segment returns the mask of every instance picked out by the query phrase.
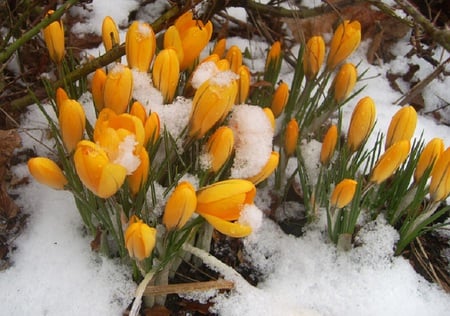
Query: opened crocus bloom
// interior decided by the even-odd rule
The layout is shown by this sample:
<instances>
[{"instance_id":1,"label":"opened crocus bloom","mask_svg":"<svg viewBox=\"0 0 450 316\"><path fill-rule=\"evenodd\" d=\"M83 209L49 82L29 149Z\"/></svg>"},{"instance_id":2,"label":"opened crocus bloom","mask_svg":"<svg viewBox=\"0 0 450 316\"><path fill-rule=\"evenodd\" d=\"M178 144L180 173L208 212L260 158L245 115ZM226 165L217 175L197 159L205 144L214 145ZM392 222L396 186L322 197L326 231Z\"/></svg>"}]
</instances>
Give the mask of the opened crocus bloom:
<instances>
[{"instance_id":1,"label":"opened crocus bloom","mask_svg":"<svg viewBox=\"0 0 450 316\"><path fill-rule=\"evenodd\" d=\"M431 179L430 186L429 190L432 201L441 201L447 198L450 193L450 148L448 148L441 154L440 154L431 173Z\"/></svg>"},{"instance_id":2,"label":"opened crocus bloom","mask_svg":"<svg viewBox=\"0 0 450 316\"><path fill-rule=\"evenodd\" d=\"M179 183L167 201L164 212L163 217L163 223L166 227L169 230L182 228L188 221L192 216L196 209L197 205L197 199L195 190L193 186L188 182L184 181L184 182Z\"/></svg>"},{"instance_id":3,"label":"opened crocus bloom","mask_svg":"<svg viewBox=\"0 0 450 316\"><path fill-rule=\"evenodd\" d=\"M57 64L61 63L64 57L65 53L65 49L64 30L62 22L59 20L51 23L43 29L44 40L46 44L51 59ZM48 10L47 16L53 15L54 11L52 10Z\"/></svg>"},{"instance_id":4,"label":"opened crocus bloom","mask_svg":"<svg viewBox=\"0 0 450 316\"><path fill-rule=\"evenodd\" d=\"M304 71L306 78L310 80L314 78L319 71L323 63L325 55L325 44L323 38L320 36L312 36L307 42L303 59L303 65Z\"/></svg>"},{"instance_id":5,"label":"opened crocus bloom","mask_svg":"<svg viewBox=\"0 0 450 316\"><path fill-rule=\"evenodd\" d=\"M139 101L135 101L132 105L129 113L134 116L139 118L141 121L144 125L147 119L147 115L145 107Z\"/></svg>"},{"instance_id":6,"label":"opened crocus bloom","mask_svg":"<svg viewBox=\"0 0 450 316\"><path fill-rule=\"evenodd\" d=\"M32 176L40 183L48 186L54 189L63 189L68 182L62 171L55 162L47 158L43 157L36 157L28 160L28 168Z\"/></svg>"},{"instance_id":7,"label":"opened crocus bloom","mask_svg":"<svg viewBox=\"0 0 450 316\"><path fill-rule=\"evenodd\" d=\"M126 54L128 65L131 69L137 69L143 72L147 72L155 53L156 45L156 38L153 29L148 23L140 21L134 21L127 30L126 39Z\"/></svg>"},{"instance_id":8,"label":"opened crocus bloom","mask_svg":"<svg viewBox=\"0 0 450 316\"><path fill-rule=\"evenodd\" d=\"M156 88L162 93L163 97L165 103L171 103L175 95L176 89L178 85L179 74L180 72L179 61L175 50L171 48L167 48L160 51L155 60L152 71L153 78L153 82Z\"/></svg>"},{"instance_id":9,"label":"opened crocus bloom","mask_svg":"<svg viewBox=\"0 0 450 316\"><path fill-rule=\"evenodd\" d=\"M324 137L321 150L320 157L320 161L322 165L326 165L329 163L333 156L336 146L338 138L338 133L337 126L335 125L331 125Z\"/></svg>"},{"instance_id":10,"label":"opened crocus bloom","mask_svg":"<svg viewBox=\"0 0 450 316\"><path fill-rule=\"evenodd\" d=\"M120 43L119 34L117 26L115 22L110 16L106 16L103 21L102 26L102 40L106 51L108 51L112 49L115 45L119 45Z\"/></svg>"},{"instance_id":11,"label":"opened crocus bloom","mask_svg":"<svg viewBox=\"0 0 450 316\"><path fill-rule=\"evenodd\" d=\"M409 140L403 140L396 143L387 149L385 153L380 157L372 171L370 181L379 184L381 183L391 176L400 166L404 162L408 156L410 148L410 144Z\"/></svg>"},{"instance_id":12,"label":"opened crocus bloom","mask_svg":"<svg viewBox=\"0 0 450 316\"><path fill-rule=\"evenodd\" d=\"M209 156L211 165L211 169L214 173L218 172L230 157L233 151L234 142L234 138L233 131L229 127L223 126L217 129L211 136L208 140L206 146L206 150Z\"/></svg>"},{"instance_id":13,"label":"opened crocus bloom","mask_svg":"<svg viewBox=\"0 0 450 316\"><path fill-rule=\"evenodd\" d=\"M283 111L288 101L289 95L289 87L287 83L285 82L281 82L275 91L272 98L271 105L271 109L275 117L279 117Z\"/></svg>"},{"instance_id":14,"label":"opened crocus bloom","mask_svg":"<svg viewBox=\"0 0 450 316\"><path fill-rule=\"evenodd\" d=\"M150 256L155 246L156 242L156 229L147 225L140 220L137 220L129 225L125 232L125 245L128 251L130 257L141 261Z\"/></svg>"},{"instance_id":15,"label":"opened crocus bloom","mask_svg":"<svg viewBox=\"0 0 450 316\"><path fill-rule=\"evenodd\" d=\"M78 142L82 139L85 128L86 120L85 113L83 108L80 103L75 100L67 99L63 101L59 110L59 117L58 117L61 133L62 138L65 146L68 152L74 150Z\"/></svg>"},{"instance_id":16,"label":"opened crocus bloom","mask_svg":"<svg viewBox=\"0 0 450 316\"><path fill-rule=\"evenodd\" d=\"M441 154L444 150L444 144L443 139L439 138L434 138L430 141L429 141L421 153L418 160L415 171L414 176L414 181L417 183L422 178L424 174L427 169L432 169L436 161Z\"/></svg>"},{"instance_id":17,"label":"opened crocus bloom","mask_svg":"<svg viewBox=\"0 0 450 316\"><path fill-rule=\"evenodd\" d=\"M297 146L297 142L299 137L299 127L297 122L295 118L292 118L288 123L286 126L285 134L284 149L287 157L292 156L295 151Z\"/></svg>"},{"instance_id":18,"label":"opened crocus bloom","mask_svg":"<svg viewBox=\"0 0 450 316\"><path fill-rule=\"evenodd\" d=\"M126 112L131 99L132 92L133 86L133 78L131 70L127 67L118 63L108 74L104 86L104 106L111 109L118 114Z\"/></svg>"},{"instance_id":19,"label":"opened crocus bloom","mask_svg":"<svg viewBox=\"0 0 450 316\"><path fill-rule=\"evenodd\" d=\"M256 185L267 179L275 170L278 166L279 162L279 154L280 153L273 151L270 155L268 160L262 169L255 175L246 179L250 181Z\"/></svg>"},{"instance_id":20,"label":"opened crocus bloom","mask_svg":"<svg viewBox=\"0 0 450 316\"><path fill-rule=\"evenodd\" d=\"M180 70L184 70L191 66L198 57L203 49L205 48L212 36L213 26L209 20L205 25L201 20L194 20L192 11L188 11L177 19L174 25L178 32L182 43L183 53L183 59L180 65Z\"/></svg>"},{"instance_id":21,"label":"opened crocus bloom","mask_svg":"<svg viewBox=\"0 0 450 316\"><path fill-rule=\"evenodd\" d=\"M345 63L340 69L335 78L333 83L334 87L334 98L337 103L340 103L346 100L348 96L349 96L355 85L357 80L357 71L354 65L350 63Z\"/></svg>"},{"instance_id":22,"label":"opened crocus bloom","mask_svg":"<svg viewBox=\"0 0 450 316\"><path fill-rule=\"evenodd\" d=\"M360 100L353 111L348 131L347 147L349 148L350 152L354 152L358 150L362 144L368 137L375 123L376 111L375 105L373 101L370 97L365 97Z\"/></svg>"},{"instance_id":23,"label":"opened crocus bloom","mask_svg":"<svg viewBox=\"0 0 450 316\"><path fill-rule=\"evenodd\" d=\"M335 189L334 189L330 199L331 206L335 208L342 208L349 204L352 200L355 194L357 185L356 181L352 179L344 179L336 185Z\"/></svg>"},{"instance_id":24,"label":"opened crocus bloom","mask_svg":"<svg viewBox=\"0 0 450 316\"><path fill-rule=\"evenodd\" d=\"M410 140L414 134L415 129L417 124L417 113L412 106L406 106L397 111L395 115L392 118L388 130L386 138L385 149L389 148L393 144L401 140Z\"/></svg>"},{"instance_id":25,"label":"opened crocus bloom","mask_svg":"<svg viewBox=\"0 0 450 316\"><path fill-rule=\"evenodd\" d=\"M330 46L330 50L327 61L327 66L329 69L333 69L342 62L349 56L354 52L359 45L361 40L361 24L357 21L352 21L346 20L341 24L339 25L334 34Z\"/></svg>"}]
</instances>

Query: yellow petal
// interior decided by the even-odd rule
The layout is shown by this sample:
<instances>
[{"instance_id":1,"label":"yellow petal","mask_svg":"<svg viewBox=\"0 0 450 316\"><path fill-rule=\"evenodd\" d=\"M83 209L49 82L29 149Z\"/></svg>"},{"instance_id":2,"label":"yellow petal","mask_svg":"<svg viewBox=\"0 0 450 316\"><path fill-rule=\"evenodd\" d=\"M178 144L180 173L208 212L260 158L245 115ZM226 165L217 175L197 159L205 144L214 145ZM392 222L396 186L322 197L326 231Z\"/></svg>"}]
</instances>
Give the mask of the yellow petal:
<instances>
[{"instance_id":1,"label":"yellow petal","mask_svg":"<svg viewBox=\"0 0 450 316\"><path fill-rule=\"evenodd\" d=\"M385 153L380 157L372 171L370 181L379 184L384 181L392 175L400 166L404 162L408 156L410 148L410 144L409 140L403 140L396 143L387 149Z\"/></svg>"},{"instance_id":2,"label":"yellow petal","mask_svg":"<svg viewBox=\"0 0 450 316\"><path fill-rule=\"evenodd\" d=\"M340 69L333 82L334 88L334 98L336 102L340 103L346 100L348 96L349 96L355 85L357 80L357 71L355 66L350 63L345 63Z\"/></svg>"},{"instance_id":3,"label":"yellow petal","mask_svg":"<svg viewBox=\"0 0 450 316\"><path fill-rule=\"evenodd\" d=\"M47 158L43 157L36 157L28 160L28 168L32 176L40 183L48 186L54 189L63 189L68 182L62 171L55 162Z\"/></svg>"},{"instance_id":4,"label":"yellow petal","mask_svg":"<svg viewBox=\"0 0 450 316\"><path fill-rule=\"evenodd\" d=\"M153 78L153 82L156 88L162 93L163 97L165 103L171 103L175 95L176 89L177 89L180 71L180 67L177 55L174 49L170 48L167 48L160 51L156 58L154 63L152 72Z\"/></svg>"},{"instance_id":5,"label":"yellow petal","mask_svg":"<svg viewBox=\"0 0 450 316\"><path fill-rule=\"evenodd\" d=\"M369 97L365 97L360 100L353 111L349 127L348 132L347 146L351 152L357 151L361 145L367 138L372 130L375 122L376 113L376 109L373 100Z\"/></svg>"},{"instance_id":6,"label":"yellow petal","mask_svg":"<svg viewBox=\"0 0 450 316\"><path fill-rule=\"evenodd\" d=\"M107 51L111 50L113 46L121 44L120 43L120 41L119 34L117 26L115 22L110 16L106 16L103 21L102 26L102 40L106 51Z\"/></svg>"},{"instance_id":7,"label":"yellow petal","mask_svg":"<svg viewBox=\"0 0 450 316\"><path fill-rule=\"evenodd\" d=\"M414 134L415 129L417 124L417 113L412 106L405 106L396 112L392 118L389 126L386 138L385 149L389 148L393 144L401 140L410 140Z\"/></svg>"},{"instance_id":8,"label":"yellow petal","mask_svg":"<svg viewBox=\"0 0 450 316\"><path fill-rule=\"evenodd\" d=\"M338 139L338 133L337 126L335 125L331 125L324 137L321 150L320 159L320 160L323 165L327 165L330 161L333 156L336 146Z\"/></svg>"},{"instance_id":9,"label":"yellow petal","mask_svg":"<svg viewBox=\"0 0 450 316\"><path fill-rule=\"evenodd\" d=\"M433 168L438 158L444 150L444 144L443 139L439 138L433 138L425 147L421 153L417 163L414 175L414 181L417 182L421 179L425 171L429 168Z\"/></svg>"},{"instance_id":10,"label":"yellow petal","mask_svg":"<svg viewBox=\"0 0 450 316\"><path fill-rule=\"evenodd\" d=\"M84 133L86 121L85 113L83 108L80 103L75 100L67 99L62 102L60 109L58 118L62 137L64 144L68 152L74 150L77 144L82 138Z\"/></svg>"},{"instance_id":11,"label":"yellow petal","mask_svg":"<svg viewBox=\"0 0 450 316\"><path fill-rule=\"evenodd\" d=\"M223 234L231 237L238 238L246 237L252 233L252 227L238 223L234 223L227 221L215 216L204 214L201 215L217 230Z\"/></svg>"},{"instance_id":12,"label":"yellow petal","mask_svg":"<svg viewBox=\"0 0 450 316\"><path fill-rule=\"evenodd\" d=\"M128 66L133 69L134 68L140 70L138 71L147 72L155 53L156 45L156 38L153 30L150 24L140 21L134 21L130 26L127 32L126 37L126 43L125 47Z\"/></svg>"},{"instance_id":13,"label":"yellow petal","mask_svg":"<svg viewBox=\"0 0 450 316\"><path fill-rule=\"evenodd\" d=\"M286 126L285 135L284 148L285 152L288 157L292 155L295 151L296 149L299 136L299 127L297 122L295 118L292 118L288 123Z\"/></svg>"},{"instance_id":14,"label":"yellow petal","mask_svg":"<svg viewBox=\"0 0 450 316\"><path fill-rule=\"evenodd\" d=\"M286 105L289 97L289 88L286 82L281 82L275 91L273 96L272 99L271 105L271 109L275 117L276 117L280 116Z\"/></svg>"},{"instance_id":15,"label":"yellow petal","mask_svg":"<svg viewBox=\"0 0 450 316\"><path fill-rule=\"evenodd\" d=\"M336 185L335 189L334 189L330 199L331 207L342 208L349 204L352 200L355 194L357 185L356 181L352 179L344 179Z\"/></svg>"},{"instance_id":16,"label":"yellow petal","mask_svg":"<svg viewBox=\"0 0 450 316\"><path fill-rule=\"evenodd\" d=\"M450 148L447 148L439 157L436 162L434 167L431 173L431 180L429 189L431 198L434 201L441 201L447 198L450 192Z\"/></svg>"},{"instance_id":17,"label":"yellow petal","mask_svg":"<svg viewBox=\"0 0 450 316\"><path fill-rule=\"evenodd\" d=\"M339 25L334 34L330 44L330 50L327 61L327 66L329 69L333 69L342 62L356 50L360 43L361 39L361 24L357 21L352 21L346 20L341 24Z\"/></svg>"},{"instance_id":18,"label":"yellow petal","mask_svg":"<svg viewBox=\"0 0 450 316\"><path fill-rule=\"evenodd\" d=\"M303 66L306 78L310 80L316 76L320 69L323 63L325 55L325 44L322 36L312 36L307 42L303 58Z\"/></svg>"},{"instance_id":19,"label":"yellow petal","mask_svg":"<svg viewBox=\"0 0 450 316\"><path fill-rule=\"evenodd\" d=\"M105 107L112 109L115 113L120 114L126 112L131 98L133 86L133 79L131 70L128 67L118 64L108 73L105 83L104 88L104 103Z\"/></svg>"},{"instance_id":20,"label":"yellow petal","mask_svg":"<svg viewBox=\"0 0 450 316\"><path fill-rule=\"evenodd\" d=\"M259 173L246 179L250 181L256 185L267 179L275 170L278 166L279 162L279 153L274 151L273 151L264 167L263 167Z\"/></svg>"},{"instance_id":21,"label":"yellow petal","mask_svg":"<svg viewBox=\"0 0 450 316\"><path fill-rule=\"evenodd\" d=\"M61 63L64 57L65 53L65 49L64 30L61 20L55 21L51 23L43 29L44 39L50 56L53 61L57 64ZM49 16L55 12L53 10L49 10L46 16Z\"/></svg>"},{"instance_id":22,"label":"yellow petal","mask_svg":"<svg viewBox=\"0 0 450 316\"><path fill-rule=\"evenodd\" d=\"M192 216L196 209L197 205L197 199L194 187L188 182L184 181L179 184L175 189L169 198L166 204L165 209L163 216L163 222L168 230L175 229L179 229L183 227Z\"/></svg>"}]
</instances>

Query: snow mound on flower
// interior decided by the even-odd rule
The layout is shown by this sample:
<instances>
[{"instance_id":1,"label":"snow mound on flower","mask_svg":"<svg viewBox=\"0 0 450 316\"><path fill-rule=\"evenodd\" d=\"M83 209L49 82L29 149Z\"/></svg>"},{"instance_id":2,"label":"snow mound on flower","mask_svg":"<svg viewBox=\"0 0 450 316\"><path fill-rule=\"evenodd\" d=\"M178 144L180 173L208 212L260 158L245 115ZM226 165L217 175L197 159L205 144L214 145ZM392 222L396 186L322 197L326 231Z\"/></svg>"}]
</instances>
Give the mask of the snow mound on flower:
<instances>
[{"instance_id":1,"label":"snow mound on flower","mask_svg":"<svg viewBox=\"0 0 450 316\"><path fill-rule=\"evenodd\" d=\"M147 111L151 110L152 106L159 105L163 104L163 98L161 92L153 86L151 78L148 73L142 72L132 68L133 82L133 90L132 94L133 98L141 103L145 107Z\"/></svg>"},{"instance_id":2,"label":"snow mound on flower","mask_svg":"<svg viewBox=\"0 0 450 316\"><path fill-rule=\"evenodd\" d=\"M236 105L232 111L228 125L233 131L235 139L235 155L231 173L232 178L248 178L257 174L264 166L267 162L271 154L272 150L273 129L268 118L260 106L248 105Z\"/></svg>"},{"instance_id":3,"label":"snow mound on flower","mask_svg":"<svg viewBox=\"0 0 450 316\"><path fill-rule=\"evenodd\" d=\"M245 204L240 214L240 216L238 222L242 224L250 226L252 229L252 233L258 231L262 224L263 217L263 213L262 212L256 205L252 204Z\"/></svg>"},{"instance_id":4,"label":"snow mound on flower","mask_svg":"<svg viewBox=\"0 0 450 316\"><path fill-rule=\"evenodd\" d=\"M117 158L113 162L122 166L127 170L127 174L130 175L138 168L141 162L139 157L134 154L135 148L138 143L137 142L134 134L124 137L124 139L119 145L119 152Z\"/></svg>"}]
</instances>

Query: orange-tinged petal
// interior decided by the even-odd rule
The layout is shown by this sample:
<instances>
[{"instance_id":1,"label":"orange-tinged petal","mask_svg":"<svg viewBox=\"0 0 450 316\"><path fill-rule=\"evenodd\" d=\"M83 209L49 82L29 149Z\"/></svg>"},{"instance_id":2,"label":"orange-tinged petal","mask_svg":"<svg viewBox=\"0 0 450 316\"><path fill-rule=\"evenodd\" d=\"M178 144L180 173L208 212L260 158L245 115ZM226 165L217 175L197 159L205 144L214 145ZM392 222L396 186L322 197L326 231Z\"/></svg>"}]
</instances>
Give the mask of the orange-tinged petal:
<instances>
[{"instance_id":1,"label":"orange-tinged petal","mask_svg":"<svg viewBox=\"0 0 450 316\"><path fill-rule=\"evenodd\" d=\"M166 31L164 35L164 47L165 49L170 48L174 49L176 53L178 58L179 63L180 65L183 60L184 56L184 53L180 36L177 28L173 25L166 30Z\"/></svg>"},{"instance_id":2,"label":"orange-tinged petal","mask_svg":"<svg viewBox=\"0 0 450 316\"><path fill-rule=\"evenodd\" d=\"M434 138L430 141L429 141L421 153L417 163L414 175L414 182L419 182L423 175L428 168L433 168L438 158L444 151L444 143L442 138Z\"/></svg>"},{"instance_id":3,"label":"orange-tinged petal","mask_svg":"<svg viewBox=\"0 0 450 316\"><path fill-rule=\"evenodd\" d=\"M158 114L155 112L151 112L146 121L144 127L145 134L145 138L144 143L146 147L149 142L150 140L153 145L158 140L160 133L160 120Z\"/></svg>"},{"instance_id":4,"label":"orange-tinged petal","mask_svg":"<svg viewBox=\"0 0 450 316\"><path fill-rule=\"evenodd\" d=\"M206 150L209 154L211 159L211 169L214 173L218 172L230 157L233 151L234 141L234 137L233 132L230 128L225 126L221 126L212 134L208 141L206 145Z\"/></svg>"},{"instance_id":5,"label":"orange-tinged petal","mask_svg":"<svg viewBox=\"0 0 450 316\"><path fill-rule=\"evenodd\" d=\"M380 157L372 171L370 181L379 184L381 183L391 176L400 166L404 162L408 156L410 148L410 144L409 140L403 140L394 144L386 150L384 154Z\"/></svg>"},{"instance_id":6,"label":"orange-tinged petal","mask_svg":"<svg viewBox=\"0 0 450 316\"><path fill-rule=\"evenodd\" d=\"M155 60L152 71L153 78L153 82L156 88L162 93L163 97L165 103L171 103L175 95L176 89L177 89L180 71L180 67L177 55L175 50L171 48L167 48L160 51Z\"/></svg>"},{"instance_id":7,"label":"orange-tinged petal","mask_svg":"<svg viewBox=\"0 0 450 316\"><path fill-rule=\"evenodd\" d=\"M140 147L138 151L138 155L140 160L140 165L132 174L128 176L128 182L131 193L134 197L145 184L147 180L150 167L150 162L148 153L144 147Z\"/></svg>"},{"instance_id":8,"label":"orange-tinged petal","mask_svg":"<svg viewBox=\"0 0 450 316\"><path fill-rule=\"evenodd\" d=\"M242 53L239 47L235 45L233 45L228 50L225 58L229 61L231 70L236 73L239 74L239 68L241 67L243 58Z\"/></svg>"},{"instance_id":9,"label":"orange-tinged petal","mask_svg":"<svg viewBox=\"0 0 450 316\"><path fill-rule=\"evenodd\" d=\"M429 189L432 202L433 201L441 201L447 198L450 193L450 148L448 148L441 154L440 154L431 173L431 180Z\"/></svg>"},{"instance_id":10,"label":"orange-tinged petal","mask_svg":"<svg viewBox=\"0 0 450 316\"><path fill-rule=\"evenodd\" d=\"M62 171L55 162L47 158L43 157L36 157L28 160L28 168L32 176L40 183L48 186L54 189L64 189L64 187L68 182Z\"/></svg>"},{"instance_id":11,"label":"orange-tinged petal","mask_svg":"<svg viewBox=\"0 0 450 316\"><path fill-rule=\"evenodd\" d=\"M141 121L144 125L147 118L147 115L145 107L138 101L134 101L130 109L130 114L134 116L139 118Z\"/></svg>"},{"instance_id":12,"label":"orange-tinged petal","mask_svg":"<svg viewBox=\"0 0 450 316\"><path fill-rule=\"evenodd\" d=\"M249 93L250 89L251 77L250 72L247 66L243 65L241 65L237 72L239 76L238 83L238 93L236 97L236 104L242 104L246 103Z\"/></svg>"},{"instance_id":13,"label":"orange-tinged petal","mask_svg":"<svg viewBox=\"0 0 450 316\"><path fill-rule=\"evenodd\" d=\"M316 76L320 69L323 63L325 55L325 43L322 36L312 36L307 42L303 58L303 66L306 78L310 80Z\"/></svg>"},{"instance_id":14,"label":"orange-tinged petal","mask_svg":"<svg viewBox=\"0 0 450 316\"><path fill-rule=\"evenodd\" d=\"M272 110L270 108L266 107L262 109L263 110L270 122L273 132L275 129L275 117Z\"/></svg>"},{"instance_id":15,"label":"orange-tinged petal","mask_svg":"<svg viewBox=\"0 0 450 316\"><path fill-rule=\"evenodd\" d=\"M275 170L278 166L279 162L279 153L274 151L273 151L270 156L267 162L260 172L253 176L248 178L247 179L256 185L267 179Z\"/></svg>"},{"instance_id":16,"label":"orange-tinged petal","mask_svg":"<svg viewBox=\"0 0 450 316\"><path fill-rule=\"evenodd\" d=\"M330 50L327 61L327 66L329 69L333 69L342 62L356 50L360 43L361 39L361 24L357 21L352 21L346 20L341 24L339 25L334 34L330 44Z\"/></svg>"},{"instance_id":17,"label":"orange-tinged petal","mask_svg":"<svg viewBox=\"0 0 450 316\"><path fill-rule=\"evenodd\" d=\"M327 165L330 161L333 156L337 144L338 138L338 130L336 125L331 125L324 137L322 145L320 157L320 161L323 165Z\"/></svg>"},{"instance_id":18,"label":"orange-tinged petal","mask_svg":"<svg viewBox=\"0 0 450 316\"><path fill-rule=\"evenodd\" d=\"M165 209L163 216L163 222L168 230L175 229L179 229L183 227L192 216L196 209L197 205L197 199L195 190L193 186L188 182L184 181L177 185L177 186L169 198L166 204Z\"/></svg>"},{"instance_id":19,"label":"orange-tinged petal","mask_svg":"<svg viewBox=\"0 0 450 316\"><path fill-rule=\"evenodd\" d=\"M134 68L140 70L138 71L147 72L155 53L156 45L156 38L153 30L150 24L140 21L134 21L130 26L127 32L126 37L126 43L125 47L128 66L133 69Z\"/></svg>"},{"instance_id":20,"label":"orange-tinged petal","mask_svg":"<svg viewBox=\"0 0 450 316\"><path fill-rule=\"evenodd\" d=\"M236 222L234 223L212 215L202 214L200 215L205 218L215 229L225 235L236 238L240 238L248 236L252 233L252 228L249 226L241 224Z\"/></svg>"},{"instance_id":21,"label":"orange-tinged petal","mask_svg":"<svg viewBox=\"0 0 450 316\"><path fill-rule=\"evenodd\" d=\"M279 117L283 111L287 103L289 96L289 88L286 82L281 82L275 91L273 95L271 105L271 109L275 117Z\"/></svg>"},{"instance_id":22,"label":"orange-tinged petal","mask_svg":"<svg viewBox=\"0 0 450 316\"><path fill-rule=\"evenodd\" d=\"M51 58L56 64L60 64L63 59L65 54L65 50L64 29L61 20L50 23L47 27L44 28L43 33L45 42ZM48 10L47 16L53 15L54 11L52 10Z\"/></svg>"},{"instance_id":23,"label":"orange-tinged petal","mask_svg":"<svg viewBox=\"0 0 450 316\"><path fill-rule=\"evenodd\" d=\"M224 56L226 48L226 38L221 38L216 42L214 47L213 50L212 54L216 54L219 58L222 58Z\"/></svg>"},{"instance_id":24,"label":"orange-tinged petal","mask_svg":"<svg viewBox=\"0 0 450 316\"><path fill-rule=\"evenodd\" d=\"M57 87L56 93L55 100L56 98L56 103L58 110L59 110L63 101L69 99L69 98L66 92L63 88L59 87L58 89Z\"/></svg>"},{"instance_id":25,"label":"orange-tinged petal","mask_svg":"<svg viewBox=\"0 0 450 316\"><path fill-rule=\"evenodd\" d=\"M295 118L292 118L288 123L286 126L285 135L284 148L285 152L288 157L292 155L295 151L296 149L299 136L299 128L298 123Z\"/></svg>"},{"instance_id":26,"label":"orange-tinged petal","mask_svg":"<svg viewBox=\"0 0 450 316\"><path fill-rule=\"evenodd\" d=\"M102 198L108 198L115 194L120 188L123 184L125 180L127 173L126 168L118 164L108 163L102 169L99 181L98 186L94 192L97 195Z\"/></svg>"},{"instance_id":27,"label":"orange-tinged petal","mask_svg":"<svg viewBox=\"0 0 450 316\"><path fill-rule=\"evenodd\" d=\"M100 68L94 72L94 73L91 84L91 91L94 103L94 105L98 112L100 112L104 107L104 89L107 76L104 70Z\"/></svg>"},{"instance_id":28,"label":"orange-tinged petal","mask_svg":"<svg viewBox=\"0 0 450 316\"><path fill-rule=\"evenodd\" d=\"M156 244L156 229L151 227L140 220L131 224L130 224L125 232L125 245L131 258L135 258L140 261L141 261L150 256Z\"/></svg>"},{"instance_id":29,"label":"orange-tinged petal","mask_svg":"<svg viewBox=\"0 0 450 316\"><path fill-rule=\"evenodd\" d=\"M105 83L104 88L104 103L105 107L109 108L118 114L124 113L127 109L130 102L132 93L133 85L133 78L131 70L128 67L118 64L108 73Z\"/></svg>"},{"instance_id":30,"label":"orange-tinged petal","mask_svg":"<svg viewBox=\"0 0 450 316\"><path fill-rule=\"evenodd\" d=\"M84 133L86 121L85 113L83 108L80 103L75 100L67 99L62 102L59 112L59 117L58 117L61 133L62 138L65 146L68 152L74 150L77 144L82 138Z\"/></svg>"},{"instance_id":31,"label":"orange-tinged petal","mask_svg":"<svg viewBox=\"0 0 450 316\"><path fill-rule=\"evenodd\" d=\"M349 127L348 132L347 146L351 152L357 151L370 134L375 123L376 111L375 103L373 101L370 97L365 97L360 100L353 111Z\"/></svg>"},{"instance_id":32,"label":"orange-tinged petal","mask_svg":"<svg viewBox=\"0 0 450 316\"><path fill-rule=\"evenodd\" d=\"M346 100L348 96L349 96L355 85L357 80L357 71L355 66L350 63L345 63L340 69L335 78L333 82L334 87L334 98L336 102L340 103Z\"/></svg>"},{"instance_id":33,"label":"orange-tinged petal","mask_svg":"<svg viewBox=\"0 0 450 316\"><path fill-rule=\"evenodd\" d=\"M352 201L356 191L357 183L354 179L344 179L336 185L335 189L334 189L330 199L331 206L337 208L342 208L349 204Z\"/></svg>"},{"instance_id":34,"label":"orange-tinged petal","mask_svg":"<svg viewBox=\"0 0 450 316\"><path fill-rule=\"evenodd\" d=\"M102 26L102 40L106 51L107 51L111 50L113 46L121 44L120 43L120 41L118 29L116 24L114 20L110 16L106 16L103 21Z\"/></svg>"},{"instance_id":35,"label":"orange-tinged petal","mask_svg":"<svg viewBox=\"0 0 450 316\"><path fill-rule=\"evenodd\" d=\"M393 144L401 140L410 140L414 134L415 129L417 124L417 113L413 106L406 106L397 111L392 118L389 126L386 138L385 149L389 148Z\"/></svg>"},{"instance_id":36,"label":"orange-tinged petal","mask_svg":"<svg viewBox=\"0 0 450 316\"><path fill-rule=\"evenodd\" d=\"M281 42L279 41L275 41L271 46L268 53L266 60L265 67L265 72L267 72L274 68L276 69L278 67L277 65L281 63Z\"/></svg>"}]
</instances>

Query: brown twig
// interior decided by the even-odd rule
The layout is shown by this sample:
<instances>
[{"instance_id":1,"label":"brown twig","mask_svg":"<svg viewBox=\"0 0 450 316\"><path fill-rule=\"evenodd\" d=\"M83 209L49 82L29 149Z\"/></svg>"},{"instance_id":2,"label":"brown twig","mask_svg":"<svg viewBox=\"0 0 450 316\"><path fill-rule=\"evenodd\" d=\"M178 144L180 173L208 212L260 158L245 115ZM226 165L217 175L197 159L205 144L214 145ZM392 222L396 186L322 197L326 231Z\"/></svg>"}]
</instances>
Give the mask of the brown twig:
<instances>
[{"instance_id":1,"label":"brown twig","mask_svg":"<svg viewBox=\"0 0 450 316\"><path fill-rule=\"evenodd\" d=\"M144 296L163 295L171 294L176 293L186 293L198 291L221 290L229 290L234 287L234 283L223 279L218 279L220 280L201 282L183 283L179 284L159 285L151 285L146 288L144 292Z\"/></svg>"}]
</instances>

